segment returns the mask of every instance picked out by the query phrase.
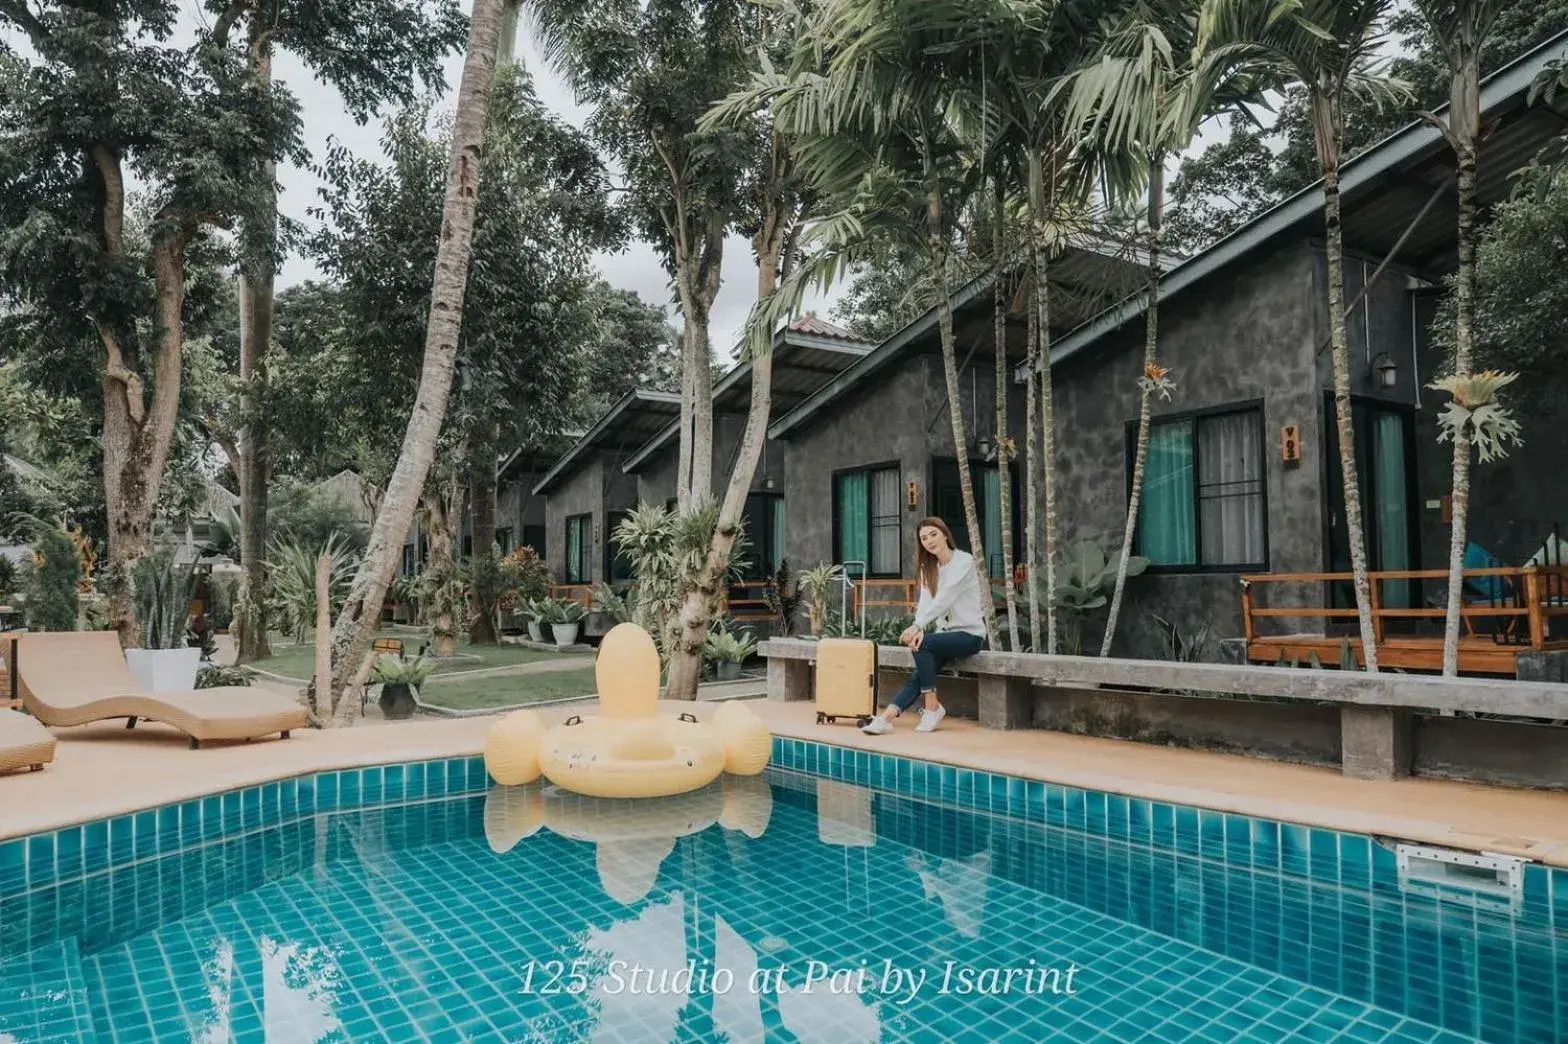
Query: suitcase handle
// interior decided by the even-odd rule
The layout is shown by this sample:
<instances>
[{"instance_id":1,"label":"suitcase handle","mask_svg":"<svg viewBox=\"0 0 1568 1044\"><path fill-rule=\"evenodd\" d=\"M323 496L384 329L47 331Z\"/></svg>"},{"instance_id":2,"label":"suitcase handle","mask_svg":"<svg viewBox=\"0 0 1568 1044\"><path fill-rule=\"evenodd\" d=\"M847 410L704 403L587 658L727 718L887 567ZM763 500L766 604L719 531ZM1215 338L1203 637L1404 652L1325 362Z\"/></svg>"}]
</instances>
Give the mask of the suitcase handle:
<instances>
[{"instance_id":1,"label":"suitcase handle","mask_svg":"<svg viewBox=\"0 0 1568 1044\"><path fill-rule=\"evenodd\" d=\"M862 581L866 579L869 569L867 561L852 561L841 563L845 578L841 598L841 618L847 622L847 601L854 582L850 577L850 566L859 566ZM862 597L860 608L860 637L865 638L865 616L866 608L865 599Z\"/></svg>"}]
</instances>

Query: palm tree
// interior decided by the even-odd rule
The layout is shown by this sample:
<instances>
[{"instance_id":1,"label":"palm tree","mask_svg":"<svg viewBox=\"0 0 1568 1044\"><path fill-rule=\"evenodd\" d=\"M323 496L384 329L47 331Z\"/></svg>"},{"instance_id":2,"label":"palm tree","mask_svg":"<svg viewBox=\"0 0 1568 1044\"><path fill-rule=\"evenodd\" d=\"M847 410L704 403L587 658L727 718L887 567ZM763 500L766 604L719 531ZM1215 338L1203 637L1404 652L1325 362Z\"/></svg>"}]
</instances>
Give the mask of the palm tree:
<instances>
[{"instance_id":1,"label":"palm tree","mask_svg":"<svg viewBox=\"0 0 1568 1044\"><path fill-rule=\"evenodd\" d=\"M983 608L994 645L996 636L993 605L970 469L958 376L950 288L958 226L982 173L969 155L951 103L953 90L940 60L931 56L917 38L918 4L906 9L886 0L835 0L815 12L797 47L788 73L746 93L744 105L771 107L775 128L787 138L801 175L817 194L834 203L833 211L801 236L801 248L811 251L797 271L755 309L750 325L754 347L778 319L796 310L807 285L829 283L849 267L868 258L873 243L896 244L925 259L928 281L935 286L944 376L967 533L980 575Z\"/></svg>"},{"instance_id":2,"label":"palm tree","mask_svg":"<svg viewBox=\"0 0 1568 1044\"><path fill-rule=\"evenodd\" d=\"M1415 0L1415 7L1440 46L1451 73L1450 102L1445 120L1430 119L1442 132L1456 155L1458 198L1457 235L1458 269L1455 280L1455 315L1453 377L1458 381L1469 381L1473 346L1478 145L1481 132L1479 92L1481 54L1502 5L1501 0ZM1452 520L1443 656L1443 675L1457 676L1463 584L1463 571L1472 445L1468 427L1461 425L1453 431L1454 452L1452 470L1451 508Z\"/></svg>"},{"instance_id":3,"label":"palm tree","mask_svg":"<svg viewBox=\"0 0 1568 1044\"><path fill-rule=\"evenodd\" d=\"M371 663L365 655L371 634L379 622L380 609L433 462L451 388L466 289L482 158L482 145L488 119L500 34L503 0L474 0L469 39L453 122L451 151L421 377L397 463L376 517L367 548L332 634L332 692L329 710L334 723L347 723L358 709L358 700L349 693L365 684Z\"/></svg>"},{"instance_id":4,"label":"palm tree","mask_svg":"<svg viewBox=\"0 0 1568 1044\"><path fill-rule=\"evenodd\" d=\"M1267 80L1291 78L1304 86L1313 120L1324 198L1328 314L1341 475L1354 588L1365 669L1376 673L1378 665L1350 400L1350 363L1345 325L1339 176L1343 134L1342 104L1347 96L1360 95L1380 104L1402 95L1402 85L1378 74L1374 66L1382 22L1393 0L1205 0L1199 18L1191 72L1174 118L1189 125L1218 85L1241 71Z\"/></svg>"}]
</instances>

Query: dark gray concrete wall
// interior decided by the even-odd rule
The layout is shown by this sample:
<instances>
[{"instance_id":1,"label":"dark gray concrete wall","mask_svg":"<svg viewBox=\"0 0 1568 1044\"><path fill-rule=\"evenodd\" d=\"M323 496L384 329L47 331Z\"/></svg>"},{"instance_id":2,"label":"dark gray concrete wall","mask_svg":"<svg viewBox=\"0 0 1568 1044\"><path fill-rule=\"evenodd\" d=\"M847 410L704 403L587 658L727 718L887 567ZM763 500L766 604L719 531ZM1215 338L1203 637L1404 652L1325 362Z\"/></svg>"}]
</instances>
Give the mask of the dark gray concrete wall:
<instances>
[{"instance_id":1,"label":"dark gray concrete wall","mask_svg":"<svg viewBox=\"0 0 1568 1044\"><path fill-rule=\"evenodd\" d=\"M605 462L601 454L594 454L593 459L579 467L549 494L546 513L547 537L547 561L553 576L558 583L564 581L566 551L565 524L568 517L587 513L593 516L593 525L590 529L590 580L602 579L603 563L602 533L604 522ZM592 538L595 531L600 533L599 539Z\"/></svg>"},{"instance_id":2,"label":"dark gray concrete wall","mask_svg":"<svg viewBox=\"0 0 1568 1044\"><path fill-rule=\"evenodd\" d=\"M672 441L669 447L644 466L637 476L639 502L660 506L676 496L678 452L676 444ZM715 418L714 436L713 490L715 498L722 498L727 488L746 421L745 416L720 416ZM765 445L749 488L753 491L784 490L788 445L770 440Z\"/></svg>"},{"instance_id":3,"label":"dark gray concrete wall","mask_svg":"<svg viewBox=\"0 0 1568 1044\"><path fill-rule=\"evenodd\" d=\"M673 441L671 447L646 464L637 476L639 503L660 506L677 496L677 475L678 451Z\"/></svg>"},{"instance_id":4,"label":"dark gray concrete wall","mask_svg":"<svg viewBox=\"0 0 1568 1044\"><path fill-rule=\"evenodd\" d=\"M1169 301L1161 310L1159 356L1178 386L1170 401L1154 400L1155 417L1262 399L1270 570L1283 572L1316 571L1323 563L1321 487L1322 397L1314 372L1318 303L1316 254L1305 245L1293 245ZM1119 548L1126 516L1127 466L1130 449L1126 425L1137 417L1144 330L1141 319L1054 369L1058 524L1064 545L1076 539L1095 539L1108 549ZM1129 582L1123 620L1115 646L1118 655L1156 657L1161 654L1151 620L1155 612L1194 630L1206 623L1215 639L1241 634L1240 591L1235 574L1150 573ZM1287 424L1299 427L1303 444L1303 462L1289 467L1280 460L1280 429ZM1287 605L1317 592L1272 591L1273 604ZM1086 648L1097 637L1095 625L1086 636Z\"/></svg>"}]
</instances>

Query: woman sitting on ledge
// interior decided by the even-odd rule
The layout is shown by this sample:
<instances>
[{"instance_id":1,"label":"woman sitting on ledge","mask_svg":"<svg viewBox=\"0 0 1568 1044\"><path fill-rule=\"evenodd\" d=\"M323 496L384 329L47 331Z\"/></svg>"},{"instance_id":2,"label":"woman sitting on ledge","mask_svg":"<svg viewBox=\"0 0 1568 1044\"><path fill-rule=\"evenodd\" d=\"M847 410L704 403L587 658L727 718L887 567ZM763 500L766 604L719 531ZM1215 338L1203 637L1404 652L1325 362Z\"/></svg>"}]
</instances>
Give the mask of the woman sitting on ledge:
<instances>
[{"instance_id":1,"label":"woman sitting on ledge","mask_svg":"<svg viewBox=\"0 0 1568 1044\"><path fill-rule=\"evenodd\" d=\"M893 731L893 721L913 704L918 694L924 697L924 705L915 732L933 732L947 713L937 699L936 680L939 668L948 662L973 655L985 646L987 630L983 616L980 583L972 555L956 548L951 531L941 519L928 516L917 525L917 575L919 595L914 624L903 632L899 642L909 646L914 655L915 673L885 709L861 730L875 736ZM924 629L934 622L938 629L927 635Z\"/></svg>"}]
</instances>

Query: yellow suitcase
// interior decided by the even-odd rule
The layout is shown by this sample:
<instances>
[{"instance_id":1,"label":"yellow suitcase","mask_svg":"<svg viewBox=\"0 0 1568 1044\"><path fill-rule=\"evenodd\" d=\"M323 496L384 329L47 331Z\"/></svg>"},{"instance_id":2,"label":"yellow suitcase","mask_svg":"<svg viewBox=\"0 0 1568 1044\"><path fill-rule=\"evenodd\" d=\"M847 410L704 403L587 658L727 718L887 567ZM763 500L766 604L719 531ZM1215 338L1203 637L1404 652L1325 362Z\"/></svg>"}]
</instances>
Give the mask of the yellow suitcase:
<instances>
[{"instance_id":1,"label":"yellow suitcase","mask_svg":"<svg viewBox=\"0 0 1568 1044\"><path fill-rule=\"evenodd\" d=\"M823 638L818 643L814 685L816 719L818 723L835 722L842 718L854 719L858 725L866 725L875 713L877 692L877 646L874 641L860 638Z\"/></svg>"}]
</instances>

